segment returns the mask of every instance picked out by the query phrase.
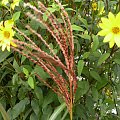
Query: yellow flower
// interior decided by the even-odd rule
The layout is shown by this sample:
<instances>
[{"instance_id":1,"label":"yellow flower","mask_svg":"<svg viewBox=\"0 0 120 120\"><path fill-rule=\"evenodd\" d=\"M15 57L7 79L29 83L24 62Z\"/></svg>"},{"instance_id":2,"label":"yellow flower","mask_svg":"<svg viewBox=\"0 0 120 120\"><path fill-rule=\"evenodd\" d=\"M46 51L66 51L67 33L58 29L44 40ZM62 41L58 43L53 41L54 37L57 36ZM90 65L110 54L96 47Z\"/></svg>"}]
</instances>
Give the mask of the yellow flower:
<instances>
[{"instance_id":1,"label":"yellow flower","mask_svg":"<svg viewBox=\"0 0 120 120\"><path fill-rule=\"evenodd\" d=\"M95 12L97 9L97 4L98 3L94 2L92 4L92 8Z\"/></svg>"},{"instance_id":2,"label":"yellow flower","mask_svg":"<svg viewBox=\"0 0 120 120\"><path fill-rule=\"evenodd\" d=\"M2 0L1 4L2 2L2 5L6 5L8 2L9 4L8 0Z\"/></svg>"},{"instance_id":3,"label":"yellow flower","mask_svg":"<svg viewBox=\"0 0 120 120\"><path fill-rule=\"evenodd\" d=\"M109 42L109 46L111 49L114 45L116 43L119 48L120 46L120 12L115 16L110 12L109 11L108 18L101 18L102 23L99 23L99 25L102 30L98 32L98 35L102 36L106 36L105 37L103 41L104 42Z\"/></svg>"},{"instance_id":4,"label":"yellow flower","mask_svg":"<svg viewBox=\"0 0 120 120\"><path fill-rule=\"evenodd\" d=\"M13 3L11 3L11 7L14 11L15 6L19 6L19 4L20 0L13 0Z\"/></svg>"},{"instance_id":5,"label":"yellow flower","mask_svg":"<svg viewBox=\"0 0 120 120\"><path fill-rule=\"evenodd\" d=\"M8 28L12 28L14 24L14 22L11 18L10 20L7 20L3 22L2 20L0 23L0 29L4 28L2 27Z\"/></svg>"},{"instance_id":6,"label":"yellow flower","mask_svg":"<svg viewBox=\"0 0 120 120\"><path fill-rule=\"evenodd\" d=\"M4 22L2 21L0 24L0 47L2 47L2 51L6 50L5 49L6 47L9 52L10 50L10 45L14 46L15 48L16 46L17 45L13 42L11 41L13 41L13 37L15 33L12 28L13 24L11 21L12 20L8 20Z\"/></svg>"}]
</instances>

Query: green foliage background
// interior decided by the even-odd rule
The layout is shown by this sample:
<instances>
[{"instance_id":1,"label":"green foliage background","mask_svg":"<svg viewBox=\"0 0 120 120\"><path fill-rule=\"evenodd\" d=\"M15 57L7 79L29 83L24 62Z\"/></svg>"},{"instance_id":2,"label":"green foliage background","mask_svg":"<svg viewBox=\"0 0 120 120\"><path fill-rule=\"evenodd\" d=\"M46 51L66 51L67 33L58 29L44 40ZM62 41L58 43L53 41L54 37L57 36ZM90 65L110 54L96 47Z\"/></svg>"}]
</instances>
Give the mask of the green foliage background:
<instances>
[{"instance_id":1,"label":"green foliage background","mask_svg":"<svg viewBox=\"0 0 120 120\"><path fill-rule=\"evenodd\" d=\"M95 2L99 5L96 11L92 10L92 1L88 0L60 0L65 7L69 15L72 24L74 36L75 52L76 73L78 80L78 86L77 91L75 97L75 101L73 111L73 119L76 120L120 120L120 51L116 45L110 50L108 43L103 43L103 37L98 37L97 33L100 29L97 27L101 17L107 17L109 10L116 15L120 10L120 0L96 0ZM47 80L51 81L51 85L54 84L48 74L44 72L41 68L35 65L23 56L13 51L9 52L5 51L4 52L0 51L0 109L4 111L4 114L0 114L0 120L3 120L2 116L6 116L6 118L8 114L10 120L69 120L69 115L67 109L63 103L62 99L57 96L54 92L48 88L35 77L34 72L36 72L43 78L47 81ZM19 6L15 8L15 10L10 13L4 6L0 6L0 21L10 19L13 14L20 11L20 16L16 23L16 27L23 31L27 35L35 41L42 49L46 51L46 49L44 45L40 43L36 36L31 34L28 30L25 29L24 25L29 24L38 32L44 36L44 38L56 52L62 60L62 55L58 45L54 43L54 38L53 40L51 36L41 24L37 24L35 21L30 19L26 17L25 13L30 10L23 7L23 0L21 1ZM59 10L58 9L53 0L39 0L49 7L52 5L52 12ZM37 0L25 0L24 2L29 2L33 5L37 6ZM16 32L15 38L24 41L23 37ZM100 10L104 7L104 11L102 14ZM58 11L57 13L59 19L60 20ZM65 75L59 70L61 74Z\"/></svg>"}]
</instances>

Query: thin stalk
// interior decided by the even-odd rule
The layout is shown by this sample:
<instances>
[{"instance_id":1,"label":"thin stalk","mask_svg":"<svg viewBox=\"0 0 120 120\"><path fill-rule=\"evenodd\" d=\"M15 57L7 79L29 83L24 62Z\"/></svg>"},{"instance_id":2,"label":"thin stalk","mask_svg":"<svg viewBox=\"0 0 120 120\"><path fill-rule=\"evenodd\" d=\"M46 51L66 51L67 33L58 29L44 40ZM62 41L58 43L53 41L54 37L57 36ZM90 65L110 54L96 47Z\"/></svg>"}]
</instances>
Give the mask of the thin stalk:
<instances>
[{"instance_id":1,"label":"thin stalk","mask_svg":"<svg viewBox=\"0 0 120 120\"><path fill-rule=\"evenodd\" d=\"M70 77L70 120L74 119L73 118L73 110L72 112L73 104L73 83L72 85L73 82L71 78L71 75Z\"/></svg>"},{"instance_id":2,"label":"thin stalk","mask_svg":"<svg viewBox=\"0 0 120 120\"><path fill-rule=\"evenodd\" d=\"M71 91L70 94L71 99L70 108L70 120L74 119L73 118L73 112L72 114L73 110L72 112L73 105L73 102L72 97L73 99L72 95L72 91L70 90Z\"/></svg>"}]
</instances>

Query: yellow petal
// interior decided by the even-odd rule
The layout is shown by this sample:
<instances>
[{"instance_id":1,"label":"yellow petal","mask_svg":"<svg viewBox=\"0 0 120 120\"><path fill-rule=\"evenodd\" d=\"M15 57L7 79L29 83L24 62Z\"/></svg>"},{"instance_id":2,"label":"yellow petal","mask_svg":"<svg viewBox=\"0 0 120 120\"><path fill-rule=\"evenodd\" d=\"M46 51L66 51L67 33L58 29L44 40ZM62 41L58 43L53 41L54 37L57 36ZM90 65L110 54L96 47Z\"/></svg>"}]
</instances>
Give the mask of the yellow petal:
<instances>
[{"instance_id":1,"label":"yellow petal","mask_svg":"<svg viewBox=\"0 0 120 120\"><path fill-rule=\"evenodd\" d=\"M11 18L10 20L6 20L4 24L5 24L5 28L12 28L14 24L14 22Z\"/></svg>"},{"instance_id":2,"label":"yellow petal","mask_svg":"<svg viewBox=\"0 0 120 120\"><path fill-rule=\"evenodd\" d=\"M100 31L99 30L98 35L103 36L107 35L110 31L107 29L105 29Z\"/></svg>"},{"instance_id":3,"label":"yellow petal","mask_svg":"<svg viewBox=\"0 0 120 120\"><path fill-rule=\"evenodd\" d=\"M6 45L4 43L2 46L2 51L4 51L6 47Z\"/></svg>"},{"instance_id":4,"label":"yellow petal","mask_svg":"<svg viewBox=\"0 0 120 120\"><path fill-rule=\"evenodd\" d=\"M107 28L105 27L107 26L102 23L99 23L99 27L103 29Z\"/></svg>"},{"instance_id":5,"label":"yellow petal","mask_svg":"<svg viewBox=\"0 0 120 120\"><path fill-rule=\"evenodd\" d=\"M107 18L102 17L101 19L102 23L107 24L110 22Z\"/></svg>"},{"instance_id":6,"label":"yellow petal","mask_svg":"<svg viewBox=\"0 0 120 120\"><path fill-rule=\"evenodd\" d=\"M3 21L1 21L0 24L0 28L3 27Z\"/></svg>"},{"instance_id":7,"label":"yellow petal","mask_svg":"<svg viewBox=\"0 0 120 120\"><path fill-rule=\"evenodd\" d=\"M115 17L110 11L108 15L109 20L113 22L115 19Z\"/></svg>"},{"instance_id":8,"label":"yellow petal","mask_svg":"<svg viewBox=\"0 0 120 120\"><path fill-rule=\"evenodd\" d=\"M112 48L113 47L115 43L114 40L111 40L109 43L109 47Z\"/></svg>"},{"instance_id":9,"label":"yellow petal","mask_svg":"<svg viewBox=\"0 0 120 120\"><path fill-rule=\"evenodd\" d=\"M115 42L119 48L120 46L120 35L116 35L114 36Z\"/></svg>"},{"instance_id":10,"label":"yellow petal","mask_svg":"<svg viewBox=\"0 0 120 120\"><path fill-rule=\"evenodd\" d=\"M11 40L11 44L13 47L17 47L17 45L13 42Z\"/></svg>"},{"instance_id":11,"label":"yellow petal","mask_svg":"<svg viewBox=\"0 0 120 120\"><path fill-rule=\"evenodd\" d=\"M7 49L10 53L10 46L8 44Z\"/></svg>"},{"instance_id":12,"label":"yellow petal","mask_svg":"<svg viewBox=\"0 0 120 120\"><path fill-rule=\"evenodd\" d=\"M118 24L118 21L120 26L120 21L119 23L120 19L120 11L116 16L116 20Z\"/></svg>"},{"instance_id":13,"label":"yellow petal","mask_svg":"<svg viewBox=\"0 0 120 120\"><path fill-rule=\"evenodd\" d=\"M106 35L103 41L103 42L107 42L111 41L112 37L113 39L113 35L114 34L110 33Z\"/></svg>"}]
</instances>

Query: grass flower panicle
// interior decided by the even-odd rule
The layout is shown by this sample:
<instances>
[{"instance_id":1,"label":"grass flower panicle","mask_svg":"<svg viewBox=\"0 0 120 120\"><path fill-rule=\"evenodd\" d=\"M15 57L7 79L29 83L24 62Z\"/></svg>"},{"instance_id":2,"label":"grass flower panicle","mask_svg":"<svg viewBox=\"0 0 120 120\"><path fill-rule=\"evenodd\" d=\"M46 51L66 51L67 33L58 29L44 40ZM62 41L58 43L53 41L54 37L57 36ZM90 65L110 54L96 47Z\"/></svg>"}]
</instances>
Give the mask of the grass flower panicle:
<instances>
[{"instance_id":1,"label":"grass flower panicle","mask_svg":"<svg viewBox=\"0 0 120 120\"><path fill-rule=\"evenodd\" d=\"M64 58L64 62L63 63L60 57L58 56L46 41L41 34L38 33L28 25L26 25L26 28L39 38L47 48L48 49L50 50L50 54L41 49L43 48L36 46L38 45L34 43L32 39L26 36L25 34L15 27L13 27L20 35L24 36L24 38L29 42L25 42L17 40L14 39L13 41L17 46L18 47L11 46L12 49L18 52L26 57L31 61L41 67L45 72L49 74L49 75L52 79L54 81L55 85L50 85L49 81L45 82L36 72L35 74L44 84L50 88L56 93L60 96L62 97L66 104L69 112L70 114L70 119L72 120L72 111L77 84L76 81L77 83L74 67L75 67L74 62L74 45L72 29L71 23L68 15L64 8L59 1L60 0L55 0L55 1L58 5L60 9L60 13L63 23L60 23L55 15L46 8L40 1L38 2L39 8L38 10L37 7L33 6L30 4L28 3L23 5L26 7L27 7L31 8L34 12L36 14L28 13L27 12L27 16L39 23L43 24L52 36L57 44L58 44L62 53ZM56 68L56 66L63 70L66 75L66 78L63 77L62 74L60 74ZM47 18L47 20L44 20L43 18L43 14L44 16L46 12L49 14L46 14ZM25 51L27 51L27 55L26 53ZM32 52L31 50L32 48Z\"/></svg>"},{"instance_id":2,"label":"grass flower panicle","mask_svg":"<svg viewBox=\"0 0 120 120\"><path fill-rule=\"evenodd\" d=\"M116 15L112 15L114 14L110 12L109 11L108 18L101 18L102 23L99 23L99 25L102 30L98 32L98 35L102 36L106 36L105 37L103 41L104 42L109 42L109 47L112 48L116 42L116 44L119 48L120 46L120 12L115 16Z\"/></svg>"}]
</instances>

